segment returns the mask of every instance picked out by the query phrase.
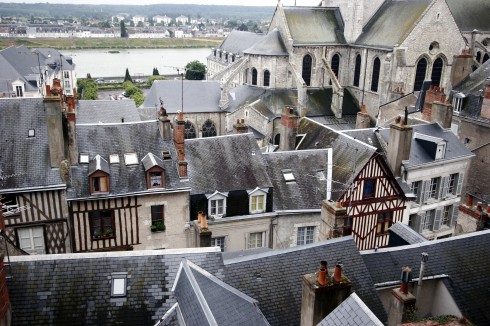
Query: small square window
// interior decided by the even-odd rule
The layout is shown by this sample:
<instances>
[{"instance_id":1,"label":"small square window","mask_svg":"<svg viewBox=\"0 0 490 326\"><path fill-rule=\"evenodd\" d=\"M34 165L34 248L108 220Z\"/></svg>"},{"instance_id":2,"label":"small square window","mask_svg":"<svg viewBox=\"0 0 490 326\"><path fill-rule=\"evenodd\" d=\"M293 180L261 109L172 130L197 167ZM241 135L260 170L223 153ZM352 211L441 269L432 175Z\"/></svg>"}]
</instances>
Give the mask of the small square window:
<instances>
[{"instance_id":1,"label":"small square window","mask_svg":"<svg viewBox=\"0 0 490 326\"><path fill-rule=\"evenodd\" d=\"M28 132L28 137L35 137L35 129L29 129Z\"/></svg>"},{"instance_id":2,"label":"small square window","mask_svg":"<svg viewBox=\"0 0 490 326\"><path fill-rule=\"evenodd\" d=\"M171 156L170 151L166 150L164 151L162 151L162 159L165 160L170 160L171 158Z\"/></svg>"},{"instance_id":3,"label":"small square window","mask_svg":"<svg viewBox=\"0 0 490 326\"><path fill-rule=\"evenodd\" d=\"M125 164L128 165L136 165L140 162L138 162L138 158L136 153L125 153L124 156Z\"/></svg>"},{"instance_id":4,"label":"small square window","mask_svg":"<svg viewBox=\"0 0 490 326\"><path fill-rule=\"evenodd\" d=\"M80 153L79 162L79 163L84 164L88 164L89 162L89 154L84 153Z\"/></svg>"},{"instance_id":5,"label":"small square window","mask_svg":"<svg viewBox=\"0 0 490 326\"><path fill-rule=\"evenodd\" d=\"M295 178L291 170L284 170L283 173L284 180L288 183L290 182L294 182L295 180Z\"/></svg>"},{"instance_id":6,"label":"small square window","mask_svg":"<svg viewBox=\"0 0 490 326\"><path fill-rule=\"evenodd\" d=\"M118 154L111 154L109 158L110 164L116 164L120 163L120 159Z\"/></svg>"},{"instance_id":7,"label":"small square window","mask_svg":"<svg viewBox=\"0 0 490 326\"><path fill-rule=\"evenodd\" d=\"M111 284L111 297L122 297L126 296L127 292L126 293L127 287L127 273L114 273L110 276L112 277Z\"/></svg>"},{"instance_id":8,"label":"small square window","mask_svg":"<svg viewBox=\"0 0 490 326\"><path fill-rule=\"evenodd\" d=\"M364 190L363 192L364 198L371 198L375 196L375 179L366 179L368 180L364 180Z\"/></svg>"},{"instance_id":9,"label":"small square window","mask_svg":"<svg viewBox=\"0 0 490 326\"><path fill-rule=\"evenodd\" d=\"M220 247L221 252L224 252L225 246L225 237L216 237L211 239L211 246L214 247Z\"/></svg>"}]
</instances>

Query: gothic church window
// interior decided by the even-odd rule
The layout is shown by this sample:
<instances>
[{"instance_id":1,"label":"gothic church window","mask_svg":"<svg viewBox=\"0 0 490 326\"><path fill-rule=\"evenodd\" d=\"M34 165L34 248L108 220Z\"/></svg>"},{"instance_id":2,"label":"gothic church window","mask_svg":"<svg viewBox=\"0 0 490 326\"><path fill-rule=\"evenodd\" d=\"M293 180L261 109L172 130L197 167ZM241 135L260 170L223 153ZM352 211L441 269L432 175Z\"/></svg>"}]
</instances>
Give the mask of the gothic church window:
<instances>
[{"instance_id":1,"label":"gothic church window","mask_svg":"<svg viewBox=\"0 0 490 326\"><path fill-rule=\"evenodd\" d=\"M331 68L337 78L338 78L339 74L340 60L340 56L337 54L336 54L332 57L331 62Z\"/></svg>"},{"instance_id":2,"label":"gothic church window","mask_svg":"<svg viewBox=\"0 0 490 326\"><path fill-rule=\"evenodd\" d=\"M311 86L311 82L312 64L312 57L308 54L306 55L305 55L303 59L302 72L302 77L307 86Z\"/></svg>"},{"instance_id":3,"label":"gothic church window","mask_svg":"<svg viewBox=\"0 0 490 326\"><path fill-rule=\"evenodd\" d=\"M213 137L217 135L216 129L214 123L210 120L209 119L203 124L202 129L202 137Z\"/></svg>"},{"instance_id":4,"label":"gothic church window","mask_svg":"<svg viewBox=\"0 0 490 326\"><path fill-rule=\"evenodd\" d=\"M196 138L196 133L194 125L188 120L185 123L185 128L184 139L191 139Z\"/></svg>"},{"instance_id":5,"label":"gothic church window","mask_svg":"<svg viewBox=\"0 0 490 326\"><path fill-rule=\"evenodd\" d=\"M440 86L442 72L444 63L443 62L442 57L441 59L440 57L436 59L433 64L431 77L432 83L432 85L436 86Z\"/></svg>"},{"instance_id":6,"label":"gothic church window","mask_svg":"<svg viewBox=\"0 0 490 326\"><path fill-rule=\"evenodd\" d=\"M361 68L361 56L358 54L356 57L354 75L353 86L359 87L360 76Z\"/></svg>"},{"instance_id":7,"label":"gothic church window","mask_svg":"<svg viewBox=\"0 0 490 326\"><path fill-rule=\"evenodd\" d=\"M257 85L257 71L254 67L252 70L252 85Z\"/></svg>"},{"instance_id":8,"label":"gothic church window","mask_svg":"<svg viewBox=\"0 0 490 326\"><path fill-rule=\"evenodd\" d=\"M422 85L426 75L427 65L427 61L425 58L421 58L418 62L416 68L415 78L414 85L414 91L420 91L422 87Z\"/></svg>"},{"instance_id":9,"label":"gothic church window","mask_svg":"<svg viewBox=\"0 0 490 326\"><path fill-rule=\"evenodd\" d=\"M481 62L481 54L482 54L479 50L476 55L476 61Z\"/></svg>"},{"instance_id":10,"label":"gothic church window","mask_svg":"<svg viewBox=\"0 0 490 326\"><path fill-rule=\"evenodd\" d=\"M490 57L488 53L487 53L483 56L482 63L482 64L486 62Z\"/></svg>"},{"instance_id":11,"label":"gothic church window","mask_svg":"<svg viewBox=\"0 0 490 326\"><path fill-rule=\"evenodd\" d=\"M379 58L375 58L373 63L373 67L371 85L371 91L376 92L378 91L379 78L380 72L380 60Z\"/></svg>"},{"instance_id":12,"label":"gothic church window","mask_svg":"<svg viewBox=\"0 0 490 326\"><path fill-rule=\"evenodd\" d=\"M263 86L267 87L270 86L270 72L267 70L264 71L263 82Z\"/></svg>"}]
</instances>

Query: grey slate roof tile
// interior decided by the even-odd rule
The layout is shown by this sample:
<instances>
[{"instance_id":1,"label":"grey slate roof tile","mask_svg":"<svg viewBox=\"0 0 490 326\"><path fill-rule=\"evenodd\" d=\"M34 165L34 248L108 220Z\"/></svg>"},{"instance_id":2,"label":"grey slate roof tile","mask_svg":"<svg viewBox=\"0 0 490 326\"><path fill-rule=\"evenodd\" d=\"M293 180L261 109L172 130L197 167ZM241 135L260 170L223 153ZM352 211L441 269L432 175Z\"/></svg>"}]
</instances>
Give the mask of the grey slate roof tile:
<instances>
[{"instance_id":1,"label":"grey slate roof tile","mask_svg":"<svg viewBox=\"0 0 490 326\"><path fill-rule=\"evenodd\" d=\"M259 41L264 38L264 35L251 32L232 30L228 35L220 46L219 49L237 54L243 55L244 50L249 48L253 45Z\"/></svg>"},{"instance_id":2,"label":"grey slate roof tile","mask_svg":"<svg viewBox=\"0 0 490 326\"><path fill-rule=\"evenodd\" d=\"M467 0L463 2L456 0L446 0L446 1L457 24L460 30L464 32L470 32L476 29L479 31L490 31L490 21L488 18L490 11L490 2L483 0Z\"/></svg>"},{"instance_id":3,"label":"grey slate roof tile","mask_svg":"<svg viewBox=\"0 0 490 326\"><path fill-rule=\"evenodd\" d=\"M77 124L87 124L106 123L137 122L141 120L134 102L133 100L116 101L106 100L79 100L77 108Z\"/></svg>"},{"instance_id":4,"label":"grey slate roof tile","mask_svg":"<svg viewBox=\"0 0 490 326\"><path fill-rule=\"evenodd\" d=\"M407 225L399 222L398 222L394 224L389 228L389 231L394 233L396 234L403 239L409 244L412 244L419 243L427 241L424 237L414 230Z\"/></svg>"},{"instance_id":5,"label":"grey slate roof tile","mask_svg":"<svg viewBox=\"0 0 490 326\"><path fill-rule=\"evenodd\" d=\"M249 48L243 51L243 53L248 54L256 55L275 56L288 56L288 53L280 34L278 30L274 29L274 30L269 32L266 36L259 40L255 43Z\"/></svg>"}]
</instances>

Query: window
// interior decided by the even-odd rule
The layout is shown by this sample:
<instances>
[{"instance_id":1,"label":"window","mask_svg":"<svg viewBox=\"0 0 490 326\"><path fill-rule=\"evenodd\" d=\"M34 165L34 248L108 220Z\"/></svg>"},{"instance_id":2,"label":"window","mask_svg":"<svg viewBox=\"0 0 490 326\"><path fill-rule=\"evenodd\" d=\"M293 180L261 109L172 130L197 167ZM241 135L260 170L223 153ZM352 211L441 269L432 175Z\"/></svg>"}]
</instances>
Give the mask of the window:
<instances>
[{"instance_id":1,"label":"window","mask_svg":"<svg viewBox=\"0 0 490 326\"><path fill-rule=\"evenodd\" d=\"M118 164L120 162L119 155L117 154L112 154L109 156L109 160L110 164Z\"/></svg>"},{"instance_id":2,"label":"window","mask_svg":"<svg viewBox=\"0 0 490 326\"><path fill-rule=\"evenodd\" d=\"M202 137L213 137L217 135L216 129L214 124L212 121L208 119L204 124L202 128Z\"/></svg>"},{"instance_id":3,"label":"window","mask_svg":"<svg viewBox=\"0 0 490 326\"><path fill-rule=\"evenodd\" d=\"M416 68L414 84L414 91L420 91L422 87L422 85L426 75L427 64L427 60L425 58L421 58L418 62Z\"/></svg>"},{"instance_id":4,"label":"window","mask_svg":"<svg viewBox=\"0 0 490 326\"><path fill-rule=\"evenodd\" d=\"M170 151L166 150L165 150L161 152L162 158L164 160L171 160L171 155Z\"/></svg>"},{"instance_id":5,"label":"window","mask_svg":"<svg viewBox=\"0 0 490 326\"><path fill-rule=\"evenodd\" d=\"M482 63L482 64L489 60L490 57L488 53L487 53L483 56Z\"/></svg>"},{"instance_id":6,"label":"window","mask_svg":"<svg viewBox=\"0 0 490 326\"><path fill-rule=\"evenodd\" d=\"M251 195L250 206L250 212L253 213L257 213L264 212L265 210L265 195L253 195L252 197Z\"/></svg>"},{"instance_id":7,"label":"window","mask_svg":"<svg viewBox=\"0 0 490 326\"><path fill-rule=\"evenodd\" d=\"M432 178L430 181L428 193L428 198L430 198L437 199L438 197L439 186L440 182L440 178Z\"/></svg>"},{"instance_id":8,"label":"window","mask_svg":"<svg viewBox=\"0 0 490 326\"><path fill-rule=\"evenodd\" d=\"M127 284L127 273L112 273L111 278L111 297L124 297L126 296Z\"/></svg>"},{"instance_id":9,"label":"window","mask_svg":"<svg viewBox=\"0 0 490 326\"><path fill-rule=\"evenodd\" d=\"M67 80L65 81L64 82L64 87L66 90L70 90L70 82L71 81Z\"/></svg>"},{"instance_id":10,"label":"window","mask_svg":"<svg viewBox=\"0 0 490 326\"><path fill-rule=\"evenodd\" d=\"M69 78L70 76L68 71L64 71L64 78Z\"/></svg>"},{"instance_id":11,"label":"window","mask_svg":"<svg viewBox=\"0 0 490 326\"><path fill-rule=\"evenodd\" d=\"M349 216L345 216L347 217L344 217L343 236L347 236L352 234L352 230L353 218Z\"/></svg>"},{"instance_id":12,"label":"window","mask_svg":"<svg viewBox=\"0 0 490 326\"><path fill-rule=\"evenodd\" d=\"M250 249L260 248L265 247L265 232L253 232L255 233L250 233L248 236L248 241L247 248Z\"/></svg>"},{"instance_id":13,"label":"window","mask_svg":"<svg viewBox=\"0 0 490 326\"><path fill-rule=\"evenodd\" d=\"M114 227L114 210L102 210L100 211L93 211L89 213L92 240L102 239L106 238L110 238L115 236Z\"/></svg>"},{"instance_id":14,"label":"window","mask_svg":"<svg viewBox=\"0 0 490 326\"><path fill-rule=\"evenodd\" d=\"M23 97L23 87L21 86L15 86L16 90L16 96L19 97Z\"/></svg>"},{"instance_id":15,"label":"window","mask_svg":"<svg viewBox=\"0 0 490 326\"><path fill-rule=\"evenodd\" d=\"M295 178L291 170L283 170L282 173L283 173L283 177L286 182L286 183L290 183L295 182Z\"/></svg>"},{"instance_id":16,"label":"window","mask_svg":"<svg viewBox=\"0 0 490 326\"><path fill-rule=\"evenodd\" d=\"M234 53L232 56L232 62L235 62L236 56Z\"/></svg>"},{"instance_id":17,"label":"window","mask_svg":"<svg viewBox=\"0 0 490 326\"><path fill-rule=\"evenodd\" d=\"M80 153L79 159L79 163L84 164L88 164L89 162L89 154L84 153Z\"/></svg>"},{"instance_id":18,"label":"window","mask_svg":"<svg viewBox=\"0 0 490 326\"><path fill-rule=\"evenodd\" d=\"M448 194L456 194L457 182L458 175L456 172L455 174L451 174L449 177L448 184Z\"/></svg>"},{"instance_id":19,"label":"window","mask_svg":"<svg viewBox=\"0 0 490 326\"><path fill-rule=\"evenodd\" d=\"M46 254L44 236L44 230L42 226L37 226L39 227L34 227L17 229L17 233L19 241L20 248L30 254Z\"/></svg>"},{"instance_id":20,"label":"window","mask_svg":"<svg viewBox=\"0 0 490 326\"><path fill-rule=\"evenodd\" d=\"M371 83L371 91L376 92L378 91L379 78L380 74L380 60L379 58L375 58L373 63L373 67Z\"/></svg>"},{"instance_id":21,"label":"window","mask_svg":"<svg viewBox=\"0 0 490 326\"><path fill-rule=\"evenodd\" d=\"M309 226L305 227L298 227L297 232L297 239L296 244L298 245L302 245L309 244L314 242L314 235L315 227L313 226Z\"/></svg>"},{"instance_id":22,"label":"window","mask_svg":"<svg viewBox=\"0 0 490 326\"><path fill-rule=\"evenodd\" d=\"M340 60L340 56L337 54L336 54L332 57L331 62L331 68L337 78L338 78L339 74Z\"/></svg>"},{"instance_id":23,"label":"window","mask_svg":"<svg viewBox=\"0 0 490 326\"><path fill-rule=\"evenodd\" d=\"M270 86L270 72L267 70L264 71L263 82L263 86L267 87Z\"/></svg>"},{"instance_id":24,"label":"window","mask_svg":"<svg viewBox=\"0 0 490 326\"><path fill-rule=\"evenodd\" d=\"M28 132L28 137L30 138L35 137L35 129L29 129Z\"/></svg>"},{"instance_id":25,"label":"window","mask_svg":"<svg viewBox=\"0 0 490 326\"><path fill-rule=\"evenodd\" d=\"M443 70L443 66L444 64L442 58L441 59L440 57L436 59L433 64L431 77L432 83L432 85L436 86L440 86L442 72Z\"/></svg>"},{"instance_id":26,"label":"window","mask_svg":"<svg viewBox=\"0 0 490 326\"><path fill-rule=\"evenodd\" d=\"M194 125L188 120L185 122L185 126L184 139L191 139L196 138L196 133Z\"/></svg>"},{"instance_id":27,"label":"window","mask_svg":"<svg viewBox=\"0 0 490 326\"><path fill-rule=\"evenodd\" d=\"M382 213L378 214L378 217L376 229L376 235L383 235L387 233L389 228L392 224L392 213L390 212L384 212L386 213Z\"/></svg>"},{"instance_id":28,"label":"window","mask_svg":"<svg viewBox=\"0 0 490 326\"><path fill-rule=\"evenodd\" d=\"M135 153L125 153L124 156L125 164L128 165L135 165L139 164L137 154Z\"/></svg>"},{"instance_id":29,"label":"window","mask_svg":"<svg viewBox=\"0 0 490 326\"><path fill-rule=\"evenodd\" d=\"M105 193L109 192L109 176L102 172L95 172L90 178L90 185L91 189L90 190L91 194L96 193Z\"/></svg>"},{"instance_id":30,"label":"window","mask_svg":"<svg viewBox=\"0 0 490 326\"><path fill-rule=\"evenodd\" d=\"M214 247L220 247L221 252L224 252L225 244L225 237L216 237L211 239L211 246Z\"/></svg>"},{"instance_id":31,"label":"window","mask_svg":"<svg viewBox=\"0 0 490 326\"><path fill-rule=\"evenodd\" d=\"M417 214L411 214L410 216L409 214L408 226L412 228L414 228L417 217Z\"/></svg>"},{"instance_id":32,"label":"window","mask_svg":"<svg viewBox=\"0 0 490 326\"><path fill-rule=\"evenodd\" d=\"M354 78L353 82L353 86L359 87L360 76L361 68L361 56L359 53L356 57L355 63Z\"/></svg>"},{"instance_id":33,"label":"window","mask_svg":"<svg viewBox=\"0 0 490 326\"><path fill-rule=\"evenodd\" d=\"M363 197L366 198L371 198L375 196L375 179L366 179L368 180L364 180L364 186Z\"/></svg>"},{"instance_id":34,"label":"window","mask_svg":"<svg viewBox=\"0 0 490 326\"><path fill-rule=\"evenodd\" d=\"M252 70L252 85L257 85L257 71L254 67Z\"/></svg>"},{"instance_id":35,"label":"window","mask_svg":"<svg viewBox=\"0 0 490 326\"><path fill-rule=\"evenodd\" d=\"M432 228L433 223L435 214L435 210L430 210L425 212L422 217L422 230L431 230Z\"/></svg>"},{"instance_id":36,"label":"window","mask_svg":"<svg viewBox=\"0 0 490 326\"><path fill-rule=\"evenodd\" d=\"M164 179L164 170L157 166L148 170L147 175L147 184L148 188L163 188L165 184Z\"/></svg>"},{"instance_id":37,"label":"window","mask_svg":"<svg viewBox=\"0 0 490 326\"><path fill-rule=\"evenodd\" d=\"M18 208L17 198L16 195L12 194L4 194L0 196L2 197L1 202L3 203L4 207L4 209L10 210Z\"/></svg>"},{"instance_id":38,"label":"window","mask_svg":"<svg viewBox=\"0 0 490 326\"><path fill-rule=\"evenodd\" d=\"M448 206L445 206L443 209L442 216L441 225L445 226L449 226L450 225L450 221L453 208L452 204Z\"/></svg>"},{"instance_id":39,"label":"window","mask_svg":"<svg viewBox=\"0 0 490 326\"><path fill-rule=\"evenodd\" d=\"M416 199L415 201L418 203L420 202L421 188L421 181L416 181L411 183L411 192L415 195Z\"/></svg>"},{"instance_id":40,"label":"window","mask_svg":"<svg viewBox=\"0 0 490 326\"><path fill-rule=\"evenodd\" d=\"M305 55L303 59L302 72L302 77L307 86L311 86L312 65L312 57L308 54L306 55Z\"/></svg>"},{"instance_id":41,"label":"window","mask_svg":"<svg viewBox=\"0 0 490 326\"><path fill-rule=\"evenodd\" d=\"M164 224L164 205L155 205L151 206L151 220L152 226L157 226L161 224Z\"/></svg>"},{"instance_id":42,"label":"window","mask_svg":"<svg viewBox=\"0 0 490 326\"><path fill-rule=\"evenodd\" d=\"M210 200L210 216L223 216L224 214L224 199L217 199L213 200Z\"/></svg>"}]
</instances>

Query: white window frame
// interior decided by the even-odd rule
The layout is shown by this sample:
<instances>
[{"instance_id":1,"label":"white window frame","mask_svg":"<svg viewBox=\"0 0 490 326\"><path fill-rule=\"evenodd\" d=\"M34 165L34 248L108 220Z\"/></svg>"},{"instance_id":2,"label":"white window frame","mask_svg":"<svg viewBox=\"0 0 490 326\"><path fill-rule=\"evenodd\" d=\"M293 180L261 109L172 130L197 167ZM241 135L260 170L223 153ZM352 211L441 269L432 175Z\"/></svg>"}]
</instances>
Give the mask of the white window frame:
<instances>
[{"instance_id":1,"label":"white window frame","mask_svg":"<svg viewBox=\"0 0 490 326\"><path fill-rule=\"evenodd\" d=\"M302 226L297 228L296 245L304 245L314 243L315 241L316 226L312 225L313 226ZM302 239L300 239L300 233L304 233L301 236ZM311 239L311 241L308 240Z\"/></svg>"},{"instance_id":2,"label":"white window frame","mask_svg":"<svg viewBox=\"0 0 490 326\"><path fill-rule=\"evenodd\" d=\"M44 230L43 226L34 226L36 227L20 228L17 231L19 242L19 247L23 250L33 255L38 254L46 254L46 246L44 236ZM35 244L35 238L41 239L42 245L38 244ZM34 235L35 231L40 233L35 234ZM27 240L27 244L23 241Z\"/></svg>"},{"instance_id":3,"label":"white window frame","mask_svg":"<svg viewBox=\"0 0 490 326\"><path fill-rule=\"evenodd\" d=\"M111 278L111 297L126 297L127 293L127 273L112 273Z\"/></svg>"},{"instance_id":4,"label":"white window frame","mask_svg":"<svg viewBox=\"0 0 490 326\"><path fill-rule=\"evenodd\" d=\"M125 164L128 165L138 165L139 163L138 158L136 153L125 153L124 156Z\"/></svg>"},{"instance_id":5,"label":"white window frame","mask_svg":"<svg viewBox=\"0 0 490 326\"><path fill-rule=\"evenodd\" d=\"M246 248L249 249L253 249L262 248L266 247L266 232L264 231L259 231L257 232L252 232L247 234L247 236L246 241L247 239ZM259 245L258 242L259 238L261 243ZM250 242L254 241L253 245L251 245L252 243Z\"/></svg>"},{"instance_id":6,"label":"white window frame","mask_svg":"<svg viewBox=\"0 0 490 326\"><path fill-rule=\"evenodd\" d=\"M207 196L208 202L208 216L214 218L220 218L226 215L226 206L227 202L226 201L228 194L226 193L221 193L217 191L214 191L216 192L212 194ZM220 202L221 200L222 202L222 212L220 213L216 211L216 204Z\"/></svg>"},{"instance_id":7,"label":"white window frame","mask_svg":"<svg viewBox=\"0 0 490 326\"><path fill-rule=\"evenodd\" d=\"M433 225L433 221L435 214L435 210L429 210L427 211L426 211L421 222L422 224L422 231L428 230L432 230Z\"/></svg>"},{"instance_id":8,"label":"white window frame","mask_svg":"<svg viewBox=\"0 0 490 326\"><path fill-rule=\"evenodd\" d=\"M431 178L429 181L428 198L437 199L438 199L438 195L440 186L441 178L439 177L435 177L437 178Z\"/></svg>"},{"instance_id":9,"label":"white window frame","mask_svg":"<svg viewBox=\"0 0 490 326\"><path fill-rule=\"evenodd\" d=\"M255 214L262 213L266 211L267 197L268 189L263 189L257 188L255 189L247 192L249 196L249 213L251 214ZM257 198L261 196L263 197L263 207L260 209L257 208L257 201L255 202L256 204L254 208L254 202L253 197Z\"/></svg>"},{"instance_id":10,"label":"white window frame","mask_svg":"<svg viewBox=\"0 0 490 326\"><path fill-rule=\"evenodd\" d=\"M224 236L220 236L218 237L213 237L211 240L211 247L220 247L222 253L223 251L224 253L226 246L226 237Z\"/></svg>"}]
</instances>

